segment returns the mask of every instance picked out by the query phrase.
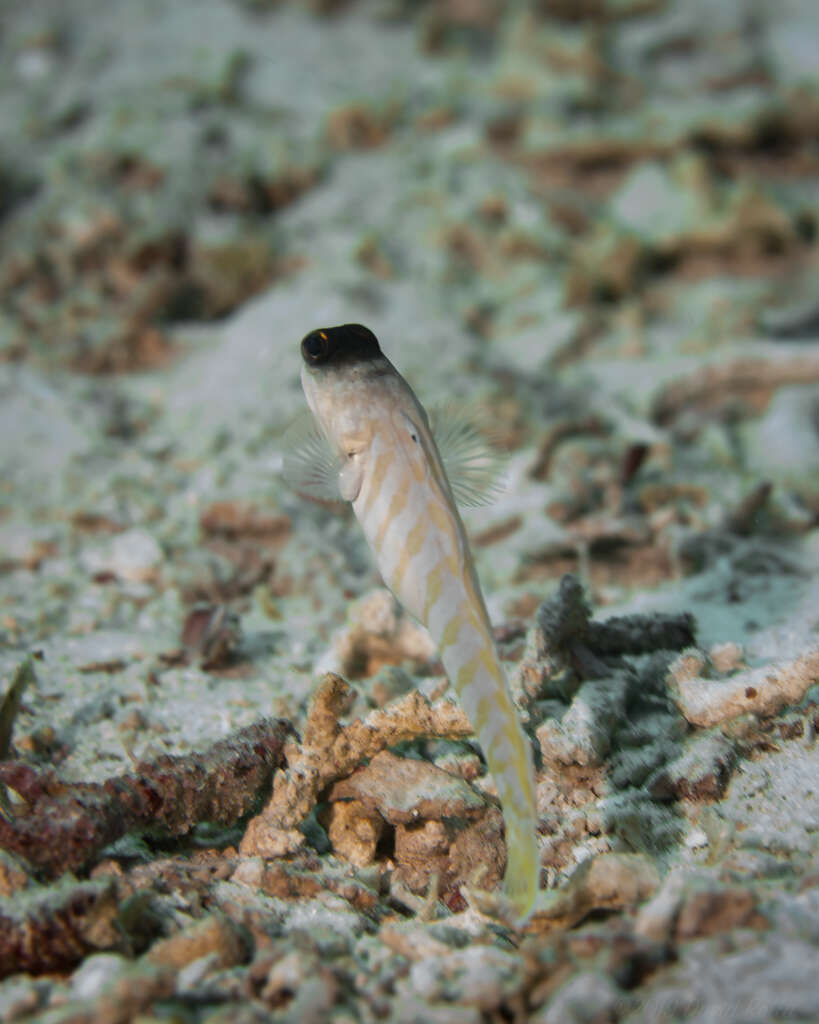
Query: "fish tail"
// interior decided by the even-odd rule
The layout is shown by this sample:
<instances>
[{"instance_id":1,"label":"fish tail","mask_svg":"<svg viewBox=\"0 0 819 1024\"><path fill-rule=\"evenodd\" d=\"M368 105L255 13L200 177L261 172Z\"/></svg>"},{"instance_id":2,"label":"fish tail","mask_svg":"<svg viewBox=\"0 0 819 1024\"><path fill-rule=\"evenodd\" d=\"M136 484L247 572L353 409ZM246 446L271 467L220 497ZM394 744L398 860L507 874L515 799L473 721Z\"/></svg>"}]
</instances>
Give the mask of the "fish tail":
<instances>
[{"instance_id":1,"label":"fish tail","mask_svg":"<svg viewBox=\"0 0 819 1024\"><path fill-rule=\"evenodd\" d=\"M506 830L507 864L504 879L504 893L520 919L525 920L531 912L539 885L540 860L536 834L537 818L531 745L523 730L502 668L492 646L487 645L468 661L461 660L455 647L442 651L442 659L458 692L463 706L471 722L500 796Z\"/></svg>"},{"instance_id":2,"label":"fish tail","mask_svg":"<svg viewBox=\"0 0 819 1024\"><path fill-rule=\"evenodd\" d=\"M540 856L536 836L536 823L533 805L531 810L518 807L516 803L502 802L506 833L507 861L504 879L504 893L519 919L525 921L532 911L539 886Z\"/></svg>"},{"instance_id":3,"label":"fish tail","mask_svg":"<svg viewBox=\"0 0 819 1024\"><path fill-rule=\"evenodd\" d=\"M504 878L504 894L519 918L524 921L531 913L539 885L540 857L536 834L537 818L535 802L531 748L519 722L504 679L503 688L509 703L512 717L505 720L502 734L508 742L501 744L500 755L491 746L496 730L485 729L478 731L478 739L486 753L487 763L500 795L505 825L507 860Z\"/></svg>"}]
</instances>

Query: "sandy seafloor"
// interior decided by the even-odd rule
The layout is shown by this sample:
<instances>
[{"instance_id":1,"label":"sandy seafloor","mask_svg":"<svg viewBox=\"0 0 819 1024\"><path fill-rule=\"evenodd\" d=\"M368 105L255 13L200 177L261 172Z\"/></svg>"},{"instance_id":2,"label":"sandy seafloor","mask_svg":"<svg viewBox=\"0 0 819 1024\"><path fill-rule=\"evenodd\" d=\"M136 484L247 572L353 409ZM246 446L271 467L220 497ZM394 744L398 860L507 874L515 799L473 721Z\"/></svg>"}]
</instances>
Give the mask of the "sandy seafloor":
<instances>
[{"instance_id":1,"label":"sandy seafloor","mask_svg":"<svg viewBox=\"0 0 819 1024\"><path fill-rule=\"evenodd\" d=\"M0 9L0 693L27 653L35 653L36 684L24 693L8 757L55 770L63 782L102 782L162 755L198 751L267 715L285 716L300 730L321 670L357 677L354 716L416 685L432 696L443 690L434 658L415 631L369 636L380 578L350 511L304 503L282 480L282 430L303 407L297 343L313 326L364 321L425 403L467 403L506 449L505 490L489 507L464 511L481 581L514 686L536 661L535 613L566 571L579 574L596 619L632 613L693 613L707 707L720 687L761 666L767 705L748 682L748 707L719 707L704 725L667 687L649 707L635 691L598 717L591 690L573 712L589 721L556 752L542 723L561 720L575 691L529 691L529 725L539 741L544 882L552 893L583 886L575 870L590 858L621 853L640 881L590 896L587 910L516 936L456 899L430 904L390 887L390 851L382 842L356 881L376 895L363 909L319 885L317 895L257 894L263 864L240 869L238 829L210 841L224 874L195 893L162 878L149 937L82 927L61 964L48 966L48 882L21 863L4 862L0 914L37 946L25 971L1 955L0 1020L99 1020L784 1021L819 1019L819 757L816 746L819 627L819 7L811 0L646 0L298 3L39 0ZM234 939L183 953L160 984L136 983L155 946L215 919ZM96 858L127 872L207 847L206 834L156 845L133 836ZM299 870L353 872L312 826ZM416 743L408 755L472 772L469 745ZM191 632L191 611L228 616L232 628L206 645ZM651 781L686 750L694 751L661 799ZM776 689L797 663L808 666L795 694L777 701Z\"/></svg>"}]
</instances>

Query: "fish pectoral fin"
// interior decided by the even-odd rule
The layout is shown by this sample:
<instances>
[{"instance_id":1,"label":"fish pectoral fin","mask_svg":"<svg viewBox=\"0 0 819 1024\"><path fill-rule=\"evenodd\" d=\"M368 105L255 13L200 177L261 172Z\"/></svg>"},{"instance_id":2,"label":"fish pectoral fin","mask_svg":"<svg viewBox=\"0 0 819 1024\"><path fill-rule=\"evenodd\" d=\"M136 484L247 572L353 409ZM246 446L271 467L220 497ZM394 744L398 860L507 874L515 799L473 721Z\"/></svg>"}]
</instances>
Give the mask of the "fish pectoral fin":
<instances>
[{"instance_id":1,"label":"fish pectoral fin","mask_svg":"<svg viewBox=\"0 0 819 1024\"><path fill-rule=\"evenodd\" d=\"M337 501L342 497L339 492L339 474L344 461L332 447L317 425L311 413L305 410L292 422L281 438L281 446L283 461L283 476L292 489L303 497L319 501Z\"/></svg>"},{"instance_id":2,"label":"fish pectoral fin","mask_svg":"<svg viewBox=\"0 0 819 1024\"><path fill-rule=\"evenodd\" d=\"M338 474L338 487L343 500L352 502L356 500L361 488L363 477L363 469L359 456L351 455L343 464Z\"/></svg>"},{"instance_id":3,"label":"fish pectoral fin","mask_svg":"<svg viewBox=\"0 0 819 1024\"><path fill-rule=\"evenodd\" d=\"M478 426L478 416L468 409L463 409L450 403L446 403L431 410L430 419L434 438L455 499L462 508L490 505L503 490L503 459L491 446Z\"/></svg>"}]
</instances>

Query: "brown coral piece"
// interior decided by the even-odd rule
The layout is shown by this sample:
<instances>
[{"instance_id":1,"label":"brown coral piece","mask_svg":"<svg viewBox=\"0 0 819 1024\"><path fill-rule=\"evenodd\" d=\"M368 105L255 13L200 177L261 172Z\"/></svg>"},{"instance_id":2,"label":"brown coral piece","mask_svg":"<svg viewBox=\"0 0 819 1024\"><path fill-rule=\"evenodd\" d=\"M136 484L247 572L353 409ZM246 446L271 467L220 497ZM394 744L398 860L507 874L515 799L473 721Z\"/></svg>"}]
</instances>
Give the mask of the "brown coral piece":
<instances>
[{"instance_id":1,"label":"brown coral piece","mask_svg":"<svg viewBox=\"0 0 819 1024\"><path fill-rule=\"evenodd\" d=\"M232 881L260 890L278 899L291 901L316 899L324 892L332 893L348 902L353 908L365 912L371 912L377 904L378 894L367 882L358 877L353 867L349 864L311 855L298 855L294 862L279 860L265 863L259 857L241 860L232 877Z\"/></svg>"},{"instance_id":2,"label":"brown coral piece","mask_svg":"<svg viewBox=\"0 0 819 1024\"><path fill-rule=\"evenodd\" d=\"M384 114L359 104L350 104L333 111L328 118L326 130L329 142L335 149L342 150L375 148L383 143L390 133L390 118Z\"/></svg>"},{"instance_id":3,"label":"brown coral piece","mask_svg":"<svg viewBox=\"0 0 819 1024\"><path fill-rule=\"evenodd\" d=\"M55 317L65 352L63 360L75 370L95 375L154 368L169 360L173 345L162 325L169 320L222 317L266 285L287 266L275 259L273 249L265 237L249 236L222 243L205 243L162 224L131 224L132 216L99 204L83 214L76 222L47 222L46 238L37 238L33 252L0 262L0 294L11 301L12 312L29 334L42 337L48 345L53 344ZM139 228L150 236L135 243L133 230ZM78 287L88 297L80 306L75 299Z\"/></svg>"},{"instance_id":4,"label":"brown coral piece","mask_svg":"<svg viewBox=\"0 0 819 1024\"><path fill-rule=\"evenodd\" d=\"M224 175L216 178L211 184L207 194L207 200L210 206L217 210L227 210L264 215L278 210L292 203L317 182L320 174L316 168L306 166L284 169L272 176L254 175L243 177Z\"/></svg>"},{"instance_id":5,"label":"brown coral piece","mask_svg":"<svg viewBox=\"0 0 819 1024\"><path fill-rule=\"evenodd\" d=\"M246 951L244 941L236 925L222 913L217 911L209 914L177 933L155 943L145 956L146 961L159 965L168 965L178 970L205 956L213 956L220 968L230 968L243 961Z\"/></svg>"},{"instance_id":6,"label":"brown coral piece","mask_svg":"<svg viewBox=\"0 0 819 1024\"><path fill-rule=\"evenodd\" d=\"M501 816L468 782L425 761L400 757L383 750L370 763L334 785L329 795L331 801L330 838L337 853L362 866L373 861L384 822L395 826L394 859L397 865L396 878L414 892L425 891L433 874L438 876L440 889L446 893L455 883L467 881L480 865L487 874L482 881L483 886L496 884L501 877L505 858L505 848L502 842ZM470 819L475 824L465 829L463 819Z\"/></svg>"},{"instance_id":7,"label":"brown coral piece","mask_svg":"<svg viewBox=\"0 0 819 1024\"><path fill-rule=\"evenodd\" d=\"M238 616L230 612L224 604L211 605L202 603L196 606L188 614L183 625L181 637L185 655L191 660L197 661L202 668L207 670L226 666L231 662L241 638Z\"/></svg>"},{"instance_id":8,"label":"brown coral piece","mask_svg":"<svg viewBox=\"0 0 819 1024\"><path fill-rule=\"evenodd\" d=\"M200 515L200 527L206 534L221 536L231 539L242 537L278 542L285 540L290 533L291 525L290 517L283 514L273 514L260 507L250 503L232 500L212 502Z\"/></svg>"},{"instance_id":9,"label":"brown coral piece","mask_svg":"<svg viewBox=\"0 0 819 1024\"><path fill-rule=\"evenodd\" d=\"M706 412L725 407L727 402L742 399L753 411L763 411L775 389L791 384L802 385L819 380L819 356L812 354L800 355L780 358L743 358L727 364L708 365L683 378L676 378L660 391L654 402L653 420L662 426L672 423L681 412L695 410Z\"/></svg>"},{"instance_id":10,"label":"brown coral piece","mask_svg":"<svg viewBox=\"0 0 819 1024\"><path fill-rule=\"evenodd\" d=\"M30 806L28 812L8 821L0 819L0 847L21 856L44 877L54 877L64 872L89 868L102 848L133 829L158 828L175 835L185 835L200 820L229 825L248 813L268 785L282 758L284 743L293 730L286 720L263 720L217 743L203 753L164 757L138 766L138 774L115 777L102 784L62 784L53 773L40 773L20 762L0 763L0 780L18 792Z\"/></svg>"},{"instance_id":11,"label":"brown coral piece","mask_svg":"<svg viewBox=\"0 0 819 1024\"><path fill-rule=\"evenodd\" d=\"M57 889L51 887L34 893L27 891L5 901L0 909L0 978L22 971L34 973L62 969L76 963L91 951L116 948L122 940L114 924L118 909L116 891L111 879L102 881L68 882Z\"/></svg>"},{"instance_id":12,"label":"brown coral piece","mask_svg":"<svg viewBox=\"0 0 819 1024\"><path fill-rule=\"evenodd\" d=\"M482 812L487 802L468 782L425 761L399 757L387 751L382 751L373 758L368 765L335 784L330 792L330 801L353 799L375 809L389 824L406 824L423 819L435 819L447 817L473 817Z\"/></svg>"},{"instance_id":13,"label":"brown coral piece","mask_svg":"<svg viewBox=\"0 0 819 1024\"><path fill-rule=\"evenodd\" d=\"M437 4L430 5L422 24L421 44L424 51L431 54L446 50L455 41L462 44L466 40L478 52L493 44L505 4L501 0L440 0Z\"/></svg>"},{"instance_id":14,"label":"brown coral piece","mask_svg":"<svg viewBox=\"0 0 819 1024\"><path fill-rule=\"evenodd\" d=\"M242 855L273 857L298 850L305 839L298 827L315 805L321 793L333 783L348 776L365 761L397 743L421 737L463 738L472 734L472 728L465 714L452 704L442 703L434 706L416 691L343 727L338 720L350 700L351 688L341 677L329 672L318 688L311 704L302 744L286 749L287 769L276 774L272 798L262 813L250 821L241 845Z\"/></svg>"},{"instance_id":15,"label":"brown coral piece","mask_svg":"<svg viewBox=\"0 0 819 1024\"><path fill-rule=\"evenodd\" d=\"M337 853L362 866L372 862L380 836L379 823L388 822L396 825L395 858L403 882L417 891L426 888L432 871L438 871L444 888L468 880L478 866L485 868L489 883L501 878L505 851L501 837L500 814L464 780L423 761L407 760L385 752L386 747L418 737L464 738L473 732L465 715L451 703L432 705L416 691L342 728L338 719L350 702L351 688L341 677L327 674L312 700L302 744L287 748L288 769L277 774L273 797L261 815L250 822L240 848L244 856L276 857L297 851L305 840L299 826L328 788L332 806L328 814L330 836ZM468 827L437 821L436 817L479 819ZM370 765L355 772L369 758Z\"/></svg>"},{"instance_id":16,"label":"brown coral piece","mask_svg":"<svg viewBox=\"0 0 819 1024\"><path fill-rule=\"evenodd\" d=\"M564 440L580 436L602 437L610 432L610 427L600 415L590 414L585 416L566 417L558 420L551 425L540 441L536 458L528 472L529 477L538 480L544 480L548 477L553 457L557 449Z\"/></svg>"},{"instance_id":17,"label":"brown coral piece","mask_svg":"<svg viewBox=\"0 0 819 1024\"><path fill-rule=\"evenodd\" d=\"M384 829L384 821L380 814L370 808L361 800L341 800L332 804L328 813L327 832L335 853L357 867L363 867L370 864L374 861L378 844Z\"/></svg>"},{"instance_id":18,"label":"brown coral piece","mask_svg":"<svg viewBox=\"0 0 819 1024\"><path fill-rule=\"evenodd\" d=\"M676 920L675 931L676 938L680 940L710 935L738 927L766 927L767 921L757 910L757 898L751 889L740 886L722 887L698 887L684 895Z\"/></svg>"},{"instance_id":19,"label":"brown coral piece","mask_svg":"<svg viewBox=\"0 0 819 1024\"><path fill-rule=\"evenodd\" d=\"M437 879L437 893L451 907L463 899L462 886L477 884L482 892L490 892L500 885L506 865L506 849L503 830L503 817L499 809L489 804L477 818L465 826L451 819L426 821L396 826L394 858L396 865L393 879L414 893L421 894L428 891L433 877Z\"/></svg>"},{"instance_id":20,"label":"brown coral piece","mask_svg":"<svg viewBox=\"0 0 819 1024\"><path fill-rule=\"evenodd\" d=\"M426 889L431 876L436 875L440 881L448 866L450 844L453 838L453 830L444 822L436 820L424 820L412 825L400 825L396 828L395 839L395 861L399 866L396 873L401 882L412 892L420 893Z\"/></svg>"},{"instance_id":21,"label":"brown coral piece","mask_svg":"<svg viewBox=\"0 0 819 1024\"><path fill-rule=\"evenodd\" d=\"M541 893L533 915L530 930L541 932L570 928L593 911L620 909L637 905L652 896L659 885L659 875L653 860L642 854L618 853L606 853L585 861L573 874L564 888L556 891Z\"/></svg>"}]
</instances>

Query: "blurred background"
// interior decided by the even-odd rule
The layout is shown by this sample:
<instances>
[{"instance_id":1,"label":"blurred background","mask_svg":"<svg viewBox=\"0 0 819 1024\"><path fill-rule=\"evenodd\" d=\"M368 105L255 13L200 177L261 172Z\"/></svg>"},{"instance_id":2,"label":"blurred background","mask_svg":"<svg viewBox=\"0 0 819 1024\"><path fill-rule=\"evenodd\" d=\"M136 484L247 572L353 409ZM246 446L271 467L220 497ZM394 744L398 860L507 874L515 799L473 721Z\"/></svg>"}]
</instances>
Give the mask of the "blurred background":
<instances>
[{"instance_id":1,"label":"blurred background","mask_svg":"<svg viewBox=\"0 0 819 1024\"><path fill-rule=\"evenodd\" d=\"M819 890L817 775L819 591L819 12L818 0L303 0L0 0L0 756L10 787L0 784L0 833L23 833L34 864L64 848L96 865L91 878L42 889L0 849L0 976L33 969L0 984L0 1018L51 1020L309 1020L484 1021L606 1021L815 1019ZM463 403L503 451L506 487L491 505L463 512L502 659L536 746L544 900L559 910L519 947L504 928L434 907L441 865L472 885L488 852L501 865L500 816L486 805L487 832L464 826L476 858L456 856L450 785L492 787L470 742L416 740L402 746L404 770L437 774L429 790L398 782L429 805L419 828L404 790L372 825L367 855L347 856L362 803L337 794L332 807L353 812L331 839L324 791L287 858L238 860L242 829L201 826L179 840L134 834L107 848L84 814L97 805L75 781L105 782L127 773L149 825L158 787L177 785L171 755L200 751L269 715L286 716L299 731L322 669L352 680L354 718L416 689L433 699L448 691L433 645L384 590L349 506L304 502L282 477L287 425L304 410L298 342L310 329L351 321L367 324L425 405ZM555 597L563 573L577 573L594 616L693 613L697 648L675 661L651 635L625 658L551 640L582 613ZM224 779L247 798L248 760L220 761L202 786L188 782L218 810ZM318 756L286 748L293 778L314 781ZM313 739L331 735L335 712L326 694ZM105 828L119 817L120 783L108 784ZM672 866L658 897L634 912ZM59 803L77 842L67 843Z\"/></svg>"},{"instance_id":2,"label":"blurred background","mask_svg":"<svg viewBox=\"0 0 819 1024\"><path fill-rule=\"evenodd\" d=\"M10 666L23 650L41 649L81 696L60 705L56 735L80 775L86 723L98 721L113 760L159 745L172 748L249 720L279 692L280 710L299 716L319 664L369 676L394 655L340 654L333 637L379 580L350 510L305 505L281 481L281 432L302 405L297 342L312 327L351 320L367 323L425 403L462 398L490 423L508 456L507 493L466 518L495 622L525 624L564 571L580 571L594 601L607 606L700 608L705 640L742 640L760 657L801 648L810 624L801 587L819 548L819 303L816 238L819 209L819 6L812 0L601 0L358 2L41 0L3 8L0 71L0 655ZM136 691L167 702L163 733L131 719L109 695ZM31 705L31 734L43 724Z\"/></svg>"}]
</instances>

